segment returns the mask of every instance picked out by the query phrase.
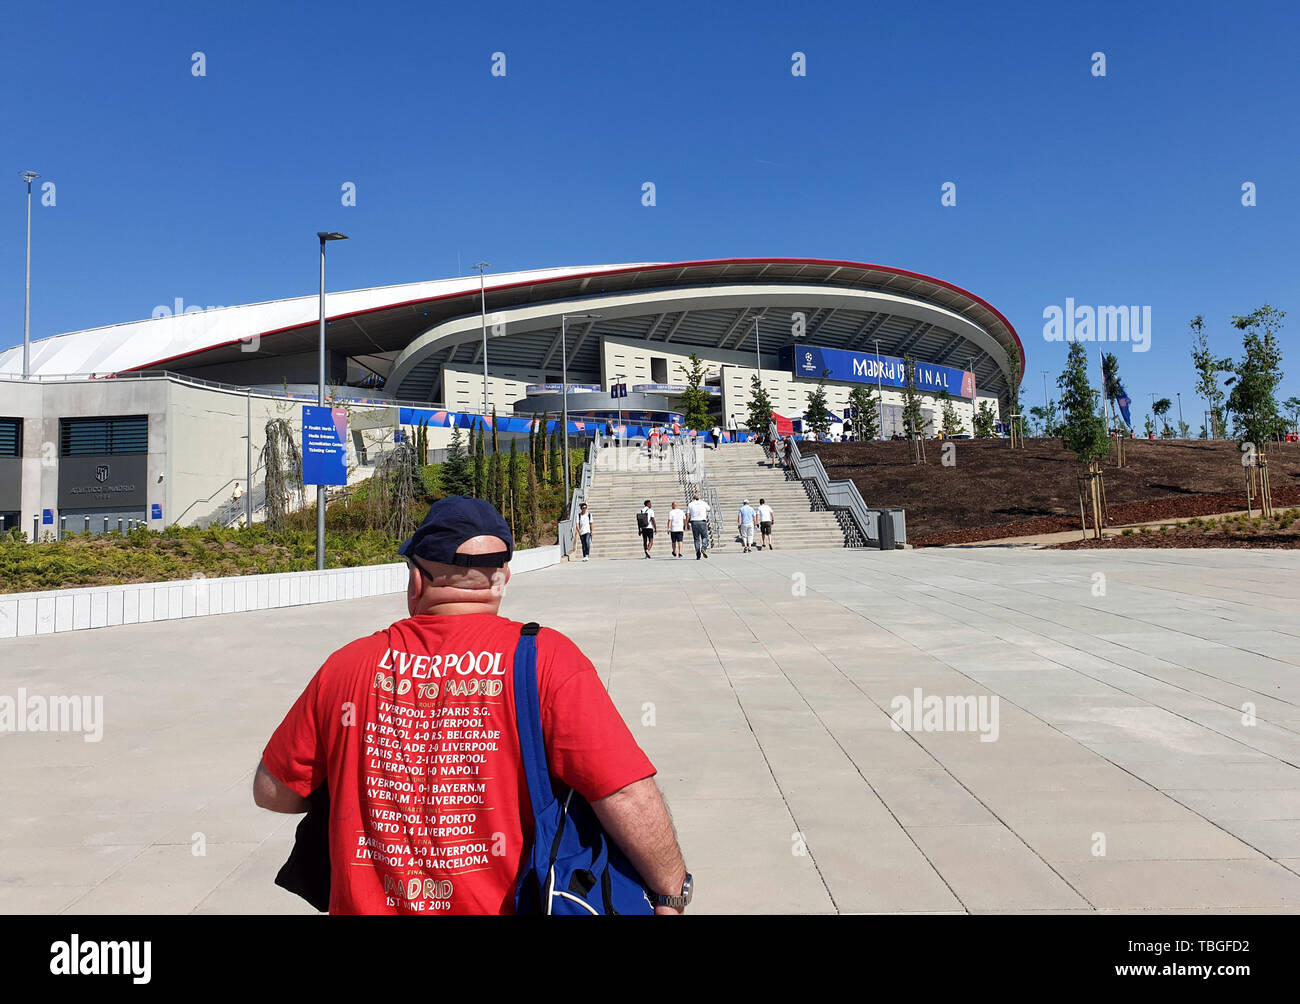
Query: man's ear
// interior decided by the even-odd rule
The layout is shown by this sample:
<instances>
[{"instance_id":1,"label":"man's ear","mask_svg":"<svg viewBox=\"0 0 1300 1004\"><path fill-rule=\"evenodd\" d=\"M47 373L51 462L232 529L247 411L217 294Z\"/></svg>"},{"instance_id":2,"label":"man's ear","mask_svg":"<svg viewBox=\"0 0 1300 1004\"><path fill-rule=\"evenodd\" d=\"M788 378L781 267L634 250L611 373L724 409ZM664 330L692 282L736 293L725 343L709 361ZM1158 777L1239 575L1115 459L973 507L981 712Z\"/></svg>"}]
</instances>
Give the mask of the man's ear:
<instances>
[{"instance_id":1,"label":"man's ear","mask_svg":"<svg viewBox=\"0 0 1300 1004\"><path fill-rule=\"evenodd\" d=\"M419 598L423 590L422 574L414 563L408 563L409 570L407 591L408 611L411 616L415 616Z\"/></svg>"}]
</instances>

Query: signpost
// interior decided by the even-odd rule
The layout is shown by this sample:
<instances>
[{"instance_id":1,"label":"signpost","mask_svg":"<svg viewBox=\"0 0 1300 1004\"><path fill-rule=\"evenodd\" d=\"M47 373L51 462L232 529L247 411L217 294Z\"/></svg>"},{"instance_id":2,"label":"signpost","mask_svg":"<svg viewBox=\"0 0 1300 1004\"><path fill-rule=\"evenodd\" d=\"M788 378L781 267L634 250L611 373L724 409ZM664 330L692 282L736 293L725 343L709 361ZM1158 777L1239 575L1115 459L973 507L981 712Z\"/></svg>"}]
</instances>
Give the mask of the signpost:
<instances>
[{"instance_id":1,"label":"signpost","mask_svg":"<svg viewBox=\"0 0 1300 1004\"><path fill-rule=\"evenodd\" d=\"M302 439L303 485L338 486L347 485L346 453L347 409L304 405L302 411Z\"/></svg>"}]
</instances>

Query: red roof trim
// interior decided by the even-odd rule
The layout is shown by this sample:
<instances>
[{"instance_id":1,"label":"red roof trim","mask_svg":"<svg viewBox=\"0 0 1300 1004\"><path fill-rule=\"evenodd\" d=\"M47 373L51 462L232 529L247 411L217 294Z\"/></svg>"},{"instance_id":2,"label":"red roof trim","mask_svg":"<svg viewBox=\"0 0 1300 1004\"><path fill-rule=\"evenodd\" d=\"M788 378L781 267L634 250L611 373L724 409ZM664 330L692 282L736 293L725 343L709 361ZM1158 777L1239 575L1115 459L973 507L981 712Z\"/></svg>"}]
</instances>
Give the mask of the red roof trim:
<instances>
[{"instance_id":1,"label":"red roof trim","mask_svg":"<svg viewBox=\"0 0 1300 1004\"><path fill-rule=\"evenodd\" d=\"M881 272L928 282L955 292L985 307L1002 322L1015 340L1019 351L1021 379L1023 383L1026 365L1024 346L1015 329L1002 313L981 297L952 283L920 273L888 266L834 259L790 258L726 258L644 265L590 272L577 272L564 275L497 285L490 288L496 291L588 278L596 278L671 269L686 269L748 264L786 264L831 266ZM328 322L409 306L438 302L464 296L472 296L475 291L470 290L387 304L327 317ZM247 337L207 346L194 352L178 354L127 370L143 370L161 368L166 363L205 351L245 342ZM305 324L295 324L259 333L256 337L263 338L286 332L306 328Z\"/></svg>"}]
</instances>

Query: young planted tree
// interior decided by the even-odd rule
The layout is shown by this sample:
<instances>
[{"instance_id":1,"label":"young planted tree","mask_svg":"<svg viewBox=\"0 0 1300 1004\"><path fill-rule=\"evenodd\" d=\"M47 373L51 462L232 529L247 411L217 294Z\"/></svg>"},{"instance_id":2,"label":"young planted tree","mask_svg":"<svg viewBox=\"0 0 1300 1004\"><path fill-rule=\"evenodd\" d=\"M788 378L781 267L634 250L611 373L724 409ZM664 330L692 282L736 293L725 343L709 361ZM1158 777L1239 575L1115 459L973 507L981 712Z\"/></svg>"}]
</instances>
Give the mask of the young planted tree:
<instances>
[{"instance_id":1,"label":"young planted tree","mask_svg":"<svg viewBox=\"0 0 1300 1004\"><path fill-rule=\"evenodd\" d=\"M1066 366L1057 382L1062 394L1064 421L1063 439L1066 448L1074 452L1080 464L1086 465L1087 473L1080 478L1080 506L1091 510L1096 537L1101 537L1104 520L1104 490L1100 462L1110 453L1111 445L1105 422L1097 410L1094 391L1088 379L1087 352L1081 343L1075 342L1070 345ZM1084 528L1086 533L1087 520L1085 515Z\"/></svg>"},{"instance_id":2,"label":"young planted tree","mask_svg":"<svg viewBox=\"0 0 1300 1004\"><path fill-rule=\"evenodd\" d=\"M874 440L879 434L879 404L876 398L866 386L858 385L849 393L849 403L851 410L850 426L855 440Z\"/></svg>"},{"instance_id":3,"label":"young planted tree","mask_svg":"<svg viewBox=\"0 0 1300 1004\"><path fill-rule=\"evenodd\" d=\"M1173 432L1169 424L1167 416L1172 406L1171 400L1166 398L1160 398L1153 403L1152 409L1157 419L1160 423L1160 434L1162 438L1173 438Z\"/></svg>"},{"instance_id":4,"label":"young planted tree","mask_svg":"<svg viewBox=\"0 0 1300 1004\"><path fill-rule=\"evenodd\" d=\"M974 434L976 439L983 439L994 438L997 419L996 413L989 401L980 401L974 416Z\"/></svg>"},{"instance_id":5,"label":"young planted tree","mask_svg":"<svg viewBox=\"0 0 1300 1004\"><path fill-rule=\"evenodd\" d=\"M530 467L528 471L526 490L526 506L528 529L532 543L535 547L540 541L541 535L541 520L539 503L540 485L534 468Z\"/></svg>"},{"instance_id":6,"label":"young planted tree","mask_svg":"<svg viewBox=\"0 0 1300 1004\"><path fill-rule=\"evenodd\" d=\"M965 433L965 426L957 412L953 401L949 393L945 388L938 397L941 410L941 425L944 437L949 438Z\"/></svg>"},{"instance_id":7,"label":"young planted tree","mask_svg":"<svg viewBox=\"0 0 1300 1004\"><path fill-rule=\"evenodd\" d=\"M690 364L687 371L686 388L681 397L681 406L684 413L684 421L687 428L703 431L712 427L713 419L710 413L711 399L703 385L705 376L705 366L697 353L693 352L688 356Z\"/></svg>"},{"instance_id":8,"label":"young planted tree","mask_svg":"<svg viewBox=\"0 0 1300 1004\"><path fill-rule=\"evenodd\" d=\"M916 385L916 363L914 357L906 356L904 360L903 415L904 430L909 438L917 438L924 434L924 418L922 410L922 397Z\"/></svg>"},{"instance_id":9,"label":"young planted tree","mask_svg":"<svg viewBox=\"0 0 1300 1004\"><path fill-rule=\"evenodd\" d=\"M1226 432L1225 393L1219 385L1220 374L1232 372L1232 358L1216 356L1211 352L1202 315L1197 315L1190 323L1194 338L1191 354L1197 376L1195 390L1207 403L1212 429L1206 430L1210 438L1221 438Z\"/></svg>"},{"instance_id":10,"label":"young planted tree","mask_svg":"<svg viewBox=\"0 0 1300 1004\"><path fill-rule=\"evenodd\" d=\"M480 432L475 441L473 468L474 492L475 497L482 499L487 497L487 469L485 439L487 430Z\"/></svg>"},{"instance_id":11,"label":"young planted tree","mask_svg":"<svg viewBox=\"0 0 1300 1004\"><path fill-rule=\"evenodd\" d=\"M276 418L268 421L265 427L265 442L258 464L264 467L266 522L268 531L279 532L286 528L288 511L301 505L304 488L302 478L302 457L293 426L286 418Z\"/></svg>"},{"instance_id":12,"label":"young planted tree","mask_svg":"<svg viewBox=\"0 0 1300 1004\"><path fill-rule=\"evenodd\" d=\"M495 455L499 452L499 425L495 405L492 410L492 454Z\"/></svg>"},{"instance_id":13,"label":"young planted tree","mask_svg":"<svg viewBox=\"0 0 1300 1004\"><path fill-rule=\"evenodd\" d=\"M1022 434L1024 419L1021 396L1021 369L1019 352L1009 351L1006 355L1008 366L1008 388L1009 408L1007 420L1008 427L1015 427L1010 443L1014 447L1024 447Z\"/></svg>"},{"instance_id":14,"label":"young planted tree","mask_svg":"<svg viewBox=\"0 0 1300 1004\"><path fill-rule=\"evenodd\" d=\"M1103 356L1102 363L1103 386L1102 391L1104 400L1107 404L1111 423L1111 428L1118 431L1124 431L1122 415L1117 404L1120 394L1120 383L1118 371L1118 359L1115 353L1107 353Z\"/></svg>"},{"instance_id":15,"label":"young planted tree","mask_svg":"<svg viewBox=\"0 0 1300 1004\"><path fill-rule=\"evenodd\" d=\"M447 457L441 466L440 477L442 490L448 495L469 495L473 489L473 477L460 428L456 426L453 431Z\"/></svg>"},{"instance_id":16,"label":"young planted tree","mask_svg":"<svg viewBox=\"0 0 1300 1004\"><path fill-rule=\"evenodd\" d=\"M1039 431L1044 437L1056 437L1061 435L1059 415L1057 401L1049 399L1045 405L1031 407L1029 413L1035 424L1035 431Z\"/></svg>"},{"instance_id":17,"label":"young planted tree","mask_svg":"<svg viewBox=\"0 0 1300 1004\"><path fill-rule=\"evenodd\" d=\"M831 420L831 414L826 403L826 380L830 371L824 368L822 375L813 391L808 392L804 416L804 424L815 431L819 440L825 441L829 435Z\"/></svg>"},{"instance_id":18,"label":"young planted tree","mask_svg":"<svg viewBox=\"0 0 1300 1004\"><path fill-rule=\"evenodd\" d=\"M772 403L756 372L751 378L750 394L746 407L746 425L751 434L765 435L772 420Z\"/></svg>"},{"instance_id":19,"label":"young planted tree","mask_svg":"<svg viewBox=\"0 0 1300 1004\"><path fill-rule=\"evenodd\" d=\"M521 466L532 466L530 465L521 465L516 443L512 440L508 467L506 476L507 488L506 508L502 510L502 514L507 520L511 528L512 534L516 533L519 526L517 500Z\"/></svg>"},{"instance_id":20,"label":"young planted tree","mask_svg":"<svg viewBox=\"0 0 1300 1004\"><path fill-rule=\"evenodd\" d=\"M1300 397L1293 396L1286 399L1283 403L1283 408L1290 421L1291 430L1295 432L1300 425Z\"/></svg>"},{"instance_id":21,"label":"young planted tree","mask_svg":"<svg viewBox=\"0 0 1300 1004\"><path fill-rule=\"evenodd\" d=\"M1226 404L1234 419L1234 432L1239 440L1258 444L1281 435L1285 428L1276 398L1276 392L1282 378L1280 346L1277 335L1286 312L1266 305L1248 315L1232 317L1232 322L1243 334L1243 358L1234 366L1234 374L1224 382L1231 387Z\"/></svg>"}]
</instances>

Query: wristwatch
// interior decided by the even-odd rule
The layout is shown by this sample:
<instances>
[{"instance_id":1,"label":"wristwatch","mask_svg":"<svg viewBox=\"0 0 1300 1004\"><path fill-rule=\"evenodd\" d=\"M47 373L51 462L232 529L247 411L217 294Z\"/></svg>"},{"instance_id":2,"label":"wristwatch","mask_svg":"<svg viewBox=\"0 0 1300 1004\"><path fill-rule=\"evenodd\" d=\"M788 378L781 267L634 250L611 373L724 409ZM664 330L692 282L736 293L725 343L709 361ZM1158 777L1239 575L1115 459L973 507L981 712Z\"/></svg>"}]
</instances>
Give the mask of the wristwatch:
<instances>
[{"instance_id":1,"label":"wristwatch","mask_svg":"<svg viewBox=\"0 0 1300 1004\"><path fill-rule=\"evenodd\" d=\"M693 877L687 872L682 888L681 894L676 896L667 896L647 891L653 906L665 906L683 910L691 901L693 894Z\"/></svg>"}]
</instances>

